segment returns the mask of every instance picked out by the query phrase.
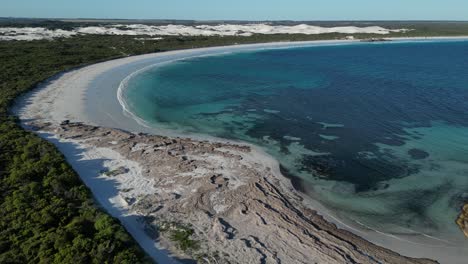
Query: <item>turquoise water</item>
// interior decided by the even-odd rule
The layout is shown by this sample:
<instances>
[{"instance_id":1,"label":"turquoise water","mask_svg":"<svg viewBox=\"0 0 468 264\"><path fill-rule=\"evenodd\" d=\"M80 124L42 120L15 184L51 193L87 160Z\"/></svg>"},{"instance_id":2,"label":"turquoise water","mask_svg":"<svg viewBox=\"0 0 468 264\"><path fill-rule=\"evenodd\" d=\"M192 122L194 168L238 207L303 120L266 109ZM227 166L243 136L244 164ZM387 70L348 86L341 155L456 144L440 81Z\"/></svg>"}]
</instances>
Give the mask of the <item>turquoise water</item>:
<instances>
[{"instance_id":1,"label":"turquoise water","mask_svg":"<svg viewBox=\"0 0 468 264\"><path fill-rule=\"evenodd\" d=\"M280 161L284 173L299 178L295 182L295 186L320 202L341 217L381 231L397 234L423 233L445 239L458 239L463 236L454 223L460 206L468 199L468 41L447 41L338 45L255 51L186 59L153 67L136 75L129 80L123 94L130 111L150 124L189 133L207 134L230 139L239 139L259 145Z\"/></svg>"}]
</instances>

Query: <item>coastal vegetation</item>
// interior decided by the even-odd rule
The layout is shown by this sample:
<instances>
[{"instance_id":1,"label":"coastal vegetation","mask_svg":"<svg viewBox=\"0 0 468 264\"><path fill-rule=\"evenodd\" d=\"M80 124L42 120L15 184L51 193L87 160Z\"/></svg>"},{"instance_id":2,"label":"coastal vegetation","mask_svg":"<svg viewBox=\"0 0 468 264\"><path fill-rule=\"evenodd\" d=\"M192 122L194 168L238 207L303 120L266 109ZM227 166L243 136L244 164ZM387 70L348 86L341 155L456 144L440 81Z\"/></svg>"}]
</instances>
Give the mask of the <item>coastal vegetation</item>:
<instances>
[{"instance_id":1,"label":"coastal vegetation","mask_svg":"<svg viewBox=\"0 0 468 264\"><path fill-rule=\"evenodd\" d=\"M118 51L104 47L97 39L81 39L81 40L29 42L0 42L0 197L0 263L142 263L151 262L118 221L101 210L92 199L92 195L69 165L53 145L33 134L25 131L17 124L16 118L8 114L8 107L16 96L28 90L47 78L63 70L101 60L121 56L121 52L131 52L139 49L130 46Z\"/></svg>"},{"instance_id":2,"label":"coastal vegetation","mask_svg":"<svg viewBox=\"0 0 468 264\"><path fill-rule=\"evenodd\" d=\"M191 228L185 225L172 222L162 222L157 229L161 232L167 232L170 234L169 237L177 246L181 250L185 252L196 251L199 247L199 242L191 238L195 231Z\"/></svg>"},{"instance_id":3,"label":"coastal vegetation","mask_svg":"<svg viewBox=\"0 0 468 264\"><path fill-rule=\"evenodd\" d=\"M140 263L151 262L142 250L125 230L119 222L100 209L87 189L59 151L52 144L21 128L16 117L10 114L8 110L15 98L33 88L45 80L62 71L105 60L139 54L177 49L276 41L294 41L345 38L345 34L324 34L320 35L256 35L249 37L166 37L162 40L139 40L134 36L80 36L64 39L32 41L0 41L0 263ZM456 31L451 31L444 27L434 29L424 27L405 33L395 33L390 36L468 35L468 26ZM184 250L197 247L197 242L191 239L192 231L188 228L177 228L170 237L179 242L180 248ZM355 38L382 37L378 36L357 34Z\"/></svg>"}]
</instances>

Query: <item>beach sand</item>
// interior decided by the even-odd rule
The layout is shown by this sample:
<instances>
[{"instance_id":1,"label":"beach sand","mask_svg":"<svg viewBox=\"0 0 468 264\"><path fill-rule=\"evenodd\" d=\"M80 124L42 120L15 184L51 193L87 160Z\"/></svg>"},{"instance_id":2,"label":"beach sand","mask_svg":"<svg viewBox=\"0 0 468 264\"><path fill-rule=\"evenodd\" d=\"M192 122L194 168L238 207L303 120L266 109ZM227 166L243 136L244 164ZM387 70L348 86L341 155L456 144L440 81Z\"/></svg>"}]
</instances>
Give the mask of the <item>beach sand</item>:
<instances>
[{"instance_id":1,"label":"beach sand","mask_svg":"<svg viewBox=\"0 0 468 264\"><path fill-rule=\"evenodd\" d=\"M130 151L123 151L128 143L109 141L107 145L97 147L102 143L89 139L100 136L78 130L82 139L73 138L78 132L73 128L69 135L63 131L68 125L58 125L66 120L100 127L111 133L115 132L114 128L137 133L142 132L164 136L187 136L147 126L122 108L122 102L117 95L123 81L132 73L157 64L197 56L204 56L258 49L283 48L299 46L350 44L358 41L318 41L295 43L278 43L243 45L175 51L143 55L108 61L80 68L62 73L40 84L38 88L18 99L12 111L19 116L24 127L36 131L39 135L55 144L67 159L93 193L98 202L111 214L120 219L126 228L151 257L162 263L176 263L178 258L186 258L190 256L176 251L169 241L162 239L157 244L145 230L148 224L141 221L141 208L129 204L122 194L123 190L133 189L126 195L145 203L143 197L160 192L156 179L145 171L149 169L140 158L130 155L136 146L134 141ZM250 150L249 155L242 155L248 164L261 164L264 169L268 168L271 179L275 179L281 191L294 206L303 210L311 208L319 211L326 219L314 230L301 220L296 231L305 229L322 236L323 226L327 226L329 220L340 228L351 231L374 243L410 257L425 257L439 260L446 263L464 263L463 251L456 247L448 247L442 243L427 244L427 240L420 238L404 238L386 234L344 223L333 217L333 213L295 191L288 180L280 174L278 162L254 146L249 146ZM325 244L328 252L309 251L319 262L335 260L338 264L343 251L333 250L342 246L348 250L354 246L356 252L350 251L353 259L367 262L360 258L366 254L389 257L386 262L400 261L419 262L416 260L406 259L365 241L346 231L331 228L330 235L342 234L337 241L329 240ZM110 180L99 172L115 168L125 167L126 171ZM230 145L228 141L200 135L190 135L191 140L208 140ZM226 211L217 203L212 203L210 209L216 214L223 215ZM200 227L208 222L213 224L217 218L200 221ZM235 222L239 219L229 214L222 216ZM189 210L186 215L199 216L200 212ZM238 235L243 233L240 224L237 228ZM269 249L278 247L280 243L272 244ZM171 205L177 206L177 201L171 201ZM273 238L288 244L279 237ZM368 252L359 256L362 249ZM370 258L368 263L377 262ZM415 39L403 39L411 42ZM254 253L245 255L254 257ZM189 195L188 200L195 198ZM256 182L259 178L252 177ZM33 126L43 127L38 129ZM172 190L176 187L170 186Z\"/></svg>"}]
</instances>

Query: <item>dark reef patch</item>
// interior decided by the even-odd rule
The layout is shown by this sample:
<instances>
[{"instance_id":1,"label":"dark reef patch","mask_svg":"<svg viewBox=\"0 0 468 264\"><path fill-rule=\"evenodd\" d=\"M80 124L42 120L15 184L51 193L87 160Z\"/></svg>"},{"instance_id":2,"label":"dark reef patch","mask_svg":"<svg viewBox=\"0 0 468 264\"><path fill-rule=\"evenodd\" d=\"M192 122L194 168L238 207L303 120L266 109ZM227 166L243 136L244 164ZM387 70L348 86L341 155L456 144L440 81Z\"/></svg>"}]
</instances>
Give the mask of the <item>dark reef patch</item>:
<instances>
[{"instance_id":1,"label":"dark reef patch","mask_svg":"<svg viewBox=\"0 0 468 264\"><path fill-rule=\"evenodd\" d=\"M280 164L280 171L282 175L290 180L293 187L297 190L304 193L306 192L306 189L303 184L303 180L300 178L290 173L285 167Z\"/></svg>"},{"instance_id":2,"label":"dark reef patch","mask_svg":"<svg viewBox=\"0 0 468 264\"><path fill-rule=\"evenodd\" d=\"M420 159L424 159L428 157L429 157L429 153L428 153L423 150L415 148L408 150L408 154L414 159L418 160Z\"/></svg>"}]
</instances>

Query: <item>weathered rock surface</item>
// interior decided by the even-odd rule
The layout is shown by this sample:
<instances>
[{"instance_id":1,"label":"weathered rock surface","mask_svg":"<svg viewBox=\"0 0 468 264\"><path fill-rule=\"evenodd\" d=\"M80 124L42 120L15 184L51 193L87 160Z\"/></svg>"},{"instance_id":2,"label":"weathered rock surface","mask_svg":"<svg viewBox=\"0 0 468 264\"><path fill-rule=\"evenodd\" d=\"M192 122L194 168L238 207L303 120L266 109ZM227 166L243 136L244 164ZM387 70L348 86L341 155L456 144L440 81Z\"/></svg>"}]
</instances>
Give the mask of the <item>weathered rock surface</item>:
<instances>
[{"instance_id":1,"label":"weathered rock surface","mask_svg":"<svg viewBox=\"0 0 468 264\"><path fill-rule=\"evenodd\" d=\"M138 197L129 197L124 185L120 194L126 201L130 201L129 210L145 217L148 224L148 230L158 230L162 223L175 223L192 228L191 239L199 242L197 248L182 251L175 243L171 237L164 232L159 232L159 238L172 252L198 259L202 263L435 263L431 260L409 258L373 244L324 220L318 213L303 206L299 195L285 187L273 173L269 167L255 156L249 146L139 134L133 134L118 130L91 126L76 123L64 122L60 126L38 125L39 130L52 130L62 138L76 139L91 146L109 148L118 152L125 158L139 163L142 168L142 177L153 178L155 193ZM461 220L466 231L467 217Z\"/></svg>"},{"instance_id":2,"label":"weathered rock surface","mask_svg":"<svg viewBox=\"0 0 468 264\"><path fill-rule=\"evenodd\" d=\"M468 203L462 207L462 210L456 222L457 224L463 232L466 237L468 238Z\"/></svg>"}]
</instances>

